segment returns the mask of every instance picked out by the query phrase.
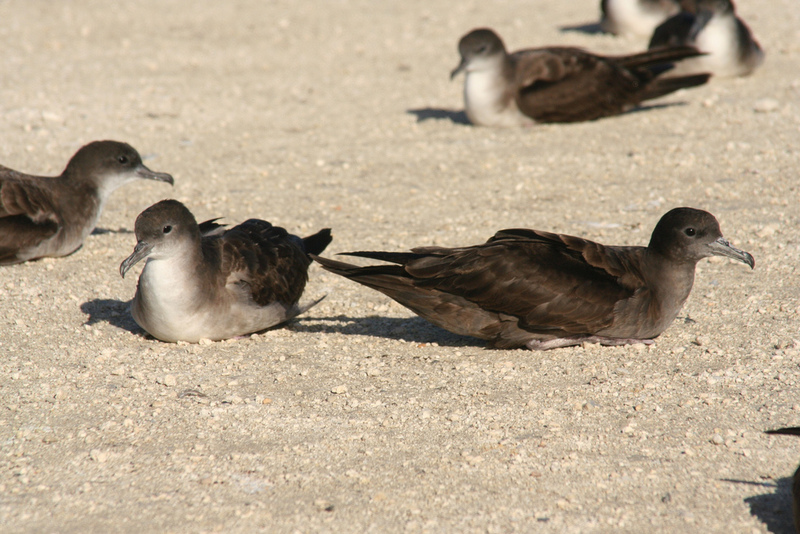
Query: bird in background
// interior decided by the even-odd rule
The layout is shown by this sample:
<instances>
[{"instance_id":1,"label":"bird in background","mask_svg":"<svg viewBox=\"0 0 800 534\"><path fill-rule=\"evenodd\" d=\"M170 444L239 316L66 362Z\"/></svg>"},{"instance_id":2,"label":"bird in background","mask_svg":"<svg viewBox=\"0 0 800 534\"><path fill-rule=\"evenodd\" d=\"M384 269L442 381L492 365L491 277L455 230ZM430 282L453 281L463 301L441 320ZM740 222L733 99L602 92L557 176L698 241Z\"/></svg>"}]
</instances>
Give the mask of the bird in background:
<instances>
[{"instance_id":1,"label":"bird in background","mask_svg":"<svg viewBox=\"0 0 800 534\"><path fill-rule=\"evenodd\" d=\"M472 124L487 126L517 126L543 123L588 121L619 114L631 109L643 102L663 96L680 89L701 85L709 81L708 73L682 77L662 76L672 69L675 62L696 56L700 53L690 46L648 51L633 55L610 57L596 55L578 48L554 47L527 49L509 54L499 36L491 29L483 28L469 31L459 42L460 63L451 73L451 79L460 73L465 72L464 91L465 111Z\"/></svg>"},{"instance_id":2,"label":"bird in background","mask_svg":"<svg viewBox=\"0 0 800 534\"><path fill-rule=\"evenodd\" d=\"M649 38L657 26L670 17L678 13L683 7L691 4L695 0L601 0L601 13L600 28L605 32L625 37L636 37Z\"/></svg>"},{"instance_id":3,"label":"bird in background","mask_svg":"<svg viewBox=\"0 0 800 534\"><path fill-rule=\"evenodd\" d=\"M95 141L80 148L70 160L61 175L56 177L33 176L0 166L0 265L14 264L45 257L58 257L72 254L80 248L86 238L94 229L108 198L118 188L134 180L147 179L174 184L173 178L169 174L152 171L144 165L138 152L128 144L115 141Z\"/></svg>"},{"instance_id":4,"label":"bird in background","mask_svg":"<svg viewBox=\"0 0 800 534\"><path fill-rule=\"evenodd\" d=\"M734 6L731 0L696 0L692 5L665 21L654 30L649 45L650 50L680 46L693 46L704 54L677 64L673 75L684 75L701 72L711 72L714 76L727 77L746 76L751 74L764 62L764 52L743 20L736 15Z\"/></svg>"},{"instance_id":5,"label":"bird in background","mask_svg":"<svg viewBox=\"0 0 800 534\"><path fill-rule=\"evenodd\" d=\"M664 215L655 227L648 246L607 246L578 237L528 229L501 230L483 244L459 248L422 247L406 252L351 252L345 254L393 263L362 267L326 258L314 257L325 269L381 292L436 325L455 333L487 340L492 347L505 349L526 347L537 351L588 343L599 343L603 345L649 344L673 322L689 295L694 281L696 263L709 255L728 257L754 267L754 259L750 254L735 248L723 238L716 218L708 212L690 208L675 208Z\"/></svg>"},{"instance_id":6,"label":"bird in background","mask_svg":"<svg viewBox=\"0 0 800 534\"><path fill-rule=\"evenodd\" d=\"M178 200L164 200L144 210L136 219L135 228L137 243L132 254L121 263L120 272L123 277L138 262L146 259L131 306L132 315L137 323L155 338L169 342L197 342L202 339L221 340L264 330L287 321L304 312L320 300L303 306L297 305L308 280L309 254L320 254L331 241L331 230L326 229L302 239L263 220L250 219L228 230L211 220L198 225L192 213Z\"/></svg>"},{"instance_id":7,"label":"bird in background","mask_svg":"<svg viewBox=\"0 0 800 534\"><path fill-rule=\"evenodd\" d=\"M792 491L793 498L792 500L793 510L794 524L796 532L800 534L800 467L799 465L793 476ZM766 434L777 435L790 435L800 437L800 427L788 427L765 431Z\"/></svg>"}]
</instances>

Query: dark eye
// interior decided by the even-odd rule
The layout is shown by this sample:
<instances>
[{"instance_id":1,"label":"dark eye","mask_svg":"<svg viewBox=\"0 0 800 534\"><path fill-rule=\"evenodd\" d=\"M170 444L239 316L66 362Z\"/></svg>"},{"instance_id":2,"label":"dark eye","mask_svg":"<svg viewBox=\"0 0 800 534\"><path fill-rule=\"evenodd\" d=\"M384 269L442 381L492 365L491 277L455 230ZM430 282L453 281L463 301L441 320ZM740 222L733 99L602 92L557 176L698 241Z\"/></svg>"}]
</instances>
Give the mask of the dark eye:
<instances>
[{"instance_id":1,"label":"dark eye","mask_svg":"<svg viewBox=\"0 0 800 534\"><path fill-rule=\"evenodd\" d=\"M691 237L695 236L696 232L697 231L693 228L689 227L684 231L687 236Z\"/></svg>"},{"instance_id":2,"label":"dark eye","mask_svg":"<svg viewBox=\"0 0 800 534\"><path fill-rule=\"evenodd\" d=\"M128 163L129 161L128 157L124 155L121 155L117 157L117 160L119 163L124 165Z\"/></svg>"},{"instance_id":3,"label":"dark eye","mask_svg":"<svg viewBox=\"0 0 800 534\"><path fill-rule=\"evenodd\" d=\"M171 225L167 225L163 227L163 233L166 234L170 233L172 231L172 227Z\"/></svg>"}]
</instances>

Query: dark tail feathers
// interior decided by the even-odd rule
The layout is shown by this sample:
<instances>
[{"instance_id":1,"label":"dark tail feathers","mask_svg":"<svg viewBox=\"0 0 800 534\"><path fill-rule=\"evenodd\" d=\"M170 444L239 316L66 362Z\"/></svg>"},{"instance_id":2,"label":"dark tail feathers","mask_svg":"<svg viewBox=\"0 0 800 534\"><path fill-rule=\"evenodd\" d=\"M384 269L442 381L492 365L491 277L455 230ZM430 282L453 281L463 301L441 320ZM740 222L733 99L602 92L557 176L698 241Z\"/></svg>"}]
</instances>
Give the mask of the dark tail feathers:
<instances>
[{"instance_id":1,"label":"dark tail feathers","mask_svg":"<svg viewBox=\"0 0 800 534\"><path fill-rule=\"evenodd\" d=\"M323 252L327 246L332 242L331 228L325 228L313 235L303 238L303 244L306 254L313 255L317 255Z\"/></svg>"},{"instance_id":2,"label":"dark tail feathers","mask_svg":"<svg viewBox=\"0 0 800 534\"><path fill-rule=\"evenodd\" d=\"M351 252L339 253L343 255L361 257L379 260L382 261L404 265L409 262L426 256L426 254L418 254L411 252L395 252L373 251L357 251L355 252Z\"/></svg>"},{"instance_id":3,"label":"dark tail feathers","mask_svg":"<svg viewBox=\"0 0 800 534\"><path fill-rule=\"evenodd\" d=\"M705 73L701 74L678 77L665 77L659 78L652 83L650 85L642 100L647 100L657 98L681 89L705 84L710 78L710 74Z\"/></svg>"},{"instance_id":4,"label":"dark tail feathers","mask_svg":"<svg viewBox=\"0 0 800 534\"><path fill-rule=\"evenodd\" d=\"M766 430L765 433L768 434L791 435L800 436L800 427L788 427L784 428L770 430Z\"/></svg>"}]
</instances>

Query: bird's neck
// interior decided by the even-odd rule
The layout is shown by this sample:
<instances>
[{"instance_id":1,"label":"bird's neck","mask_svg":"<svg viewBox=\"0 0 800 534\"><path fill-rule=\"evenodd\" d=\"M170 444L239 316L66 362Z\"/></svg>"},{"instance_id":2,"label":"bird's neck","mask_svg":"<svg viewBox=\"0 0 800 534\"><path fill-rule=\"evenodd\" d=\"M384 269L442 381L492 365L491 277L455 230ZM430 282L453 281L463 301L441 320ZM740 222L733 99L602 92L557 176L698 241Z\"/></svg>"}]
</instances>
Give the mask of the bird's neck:
<instances>
[{"instance_id":1,"label":"bird's neck","mask_svg":"<svg viewBox=\"0 0 800 534\"><path fill-rule=\"evenodd\" d=\"M64 220L64 228L75 235L63 236L67 239L77 239L81 242L92 232L95 227L107 197L102 194L94 183L75 178L69 175L57 179L61 181L57 201L61 207L60 212Z\"/></svg>"},{"instance_id":2,"label":"bird's neck","mask_svg":"<svg viewBox=\"0 0 800 534\"><path fill-rule=\"evenodd\" d=\"M676 317L690 293L694 282L696 262L688 261L675 261L651 250L646 250L644 261L645 265L643 270L647 285L650 289L653 299L653 305L657 305L665 316Z\"/></svg>"},{"instance_id":3,"label":"bird's neck","mask_svg":"<svg viewBox=\"0 0 800 534\"><path fill-rule=\"evenodd\" d=\"M512 90L513 86L513 71L510 59L506 54L473 60L467 68L464 86L464 95L466 112L471 121L475 124L495 126L519 124L523 115L517 110Z\"/></svg>"}]
</instances>

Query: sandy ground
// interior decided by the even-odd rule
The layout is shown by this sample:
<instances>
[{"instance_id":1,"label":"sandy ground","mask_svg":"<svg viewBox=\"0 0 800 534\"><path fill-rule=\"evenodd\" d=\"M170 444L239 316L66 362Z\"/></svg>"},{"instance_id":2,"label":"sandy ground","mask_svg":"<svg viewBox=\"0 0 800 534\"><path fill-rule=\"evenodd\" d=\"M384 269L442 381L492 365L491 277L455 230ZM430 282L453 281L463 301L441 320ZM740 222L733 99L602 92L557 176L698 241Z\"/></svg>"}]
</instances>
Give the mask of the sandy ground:
<instances>
[{"instance_id":1,"label":"sandy ground","mask_svg":"<svg viewBox=\"0 0 800 534\"><path fill-rule=\"evenodd\" d=\"M639 51L644 42L558 30L562 26L592 22L597 16L597 1L230 1L146 0L113 4L103 1L0 0L0 63L1 163L31 173L58 175L74 150L93 139L127 140L146 156L148 167L175 175L175 189L159 183L131 183L112 197L94 234L73 257L0 268L0 524L4 532L527 532L791 532L788 479L800 460L800 441L761 434L767 428L800 424L800 290L800 191L796 172L800 134L800 13L794 0L740 1L739 9L767 51L767 63L752 78L724 80L665 98L653 109L591 123L496 130L463 125L461 80L449 82L459 36L475 26L492 26L511 48L568 43L611 54ZM327 254L356 249L400 250L426 244L463 245L481 242L501 228L523 226L581 235L611 244L645 244L658 218L671 207L688 204L716 214L728 239L756 256L756 270L727 260L701 262L693 292L678 320L649 348L568 348L545 353L486 350L479 341L453 335L430 325L382 295L313 267L305 298L328 297L289 327L234 341L197 345L164 344L148 337L133 323L127 308L140 267L123 281L117 266L133 250L133 220L146 206L169 196L185 202L200 219L224 216L229 223L259 216L301 235L332 226L335 238Z\"/></svg>"}]
</instances>

